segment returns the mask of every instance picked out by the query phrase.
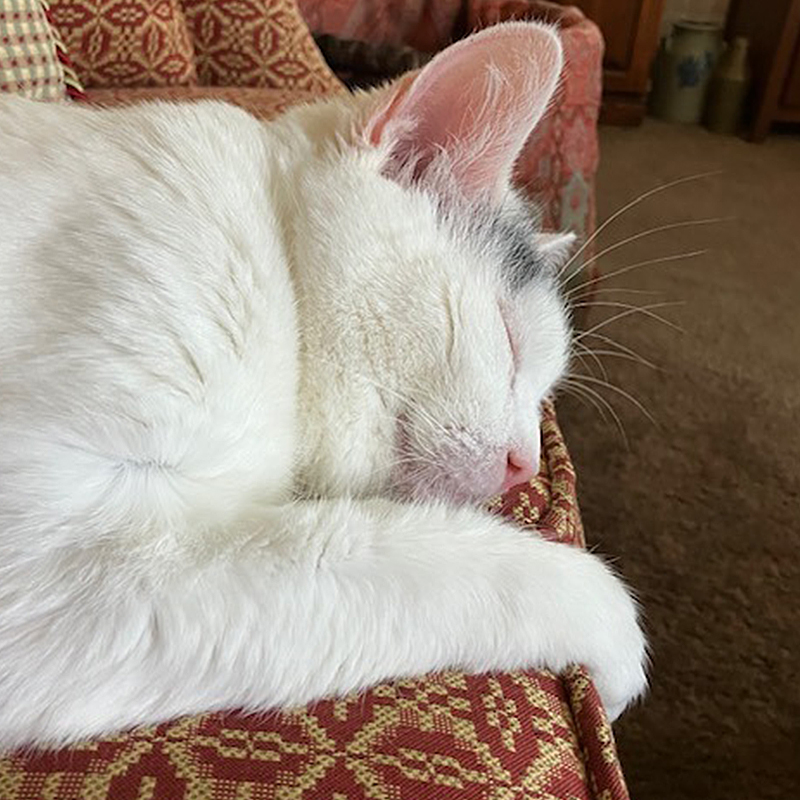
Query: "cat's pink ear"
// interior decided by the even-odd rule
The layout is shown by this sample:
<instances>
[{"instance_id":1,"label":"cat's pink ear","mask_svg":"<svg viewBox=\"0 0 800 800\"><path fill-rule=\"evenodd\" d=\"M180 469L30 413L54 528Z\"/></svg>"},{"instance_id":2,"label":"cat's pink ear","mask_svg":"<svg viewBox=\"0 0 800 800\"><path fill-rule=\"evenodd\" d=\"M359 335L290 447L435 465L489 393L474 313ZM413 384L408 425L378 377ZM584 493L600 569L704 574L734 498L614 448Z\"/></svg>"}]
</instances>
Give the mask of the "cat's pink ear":
<instances>
[{"instance_id":1,"label":"cat's pink ear","mask_svg":"<svg viewBox=\"0 0 800 800\"><path fill-rule=\"evenodd\" d=\"M424 180L427 173L443 171L451 176L459 190L471 200L480 196L498 199L508 186L515 161L532 130L544 113L557 85L563 59L561 45L553 29L533 23L508 23L488 28L444 50L418 73L401 79L390 96L368 121L363 133L372 145L385 147L391 155L386 172L398 175L412 173L416 179Z\"/></svg>"}]
</instances>

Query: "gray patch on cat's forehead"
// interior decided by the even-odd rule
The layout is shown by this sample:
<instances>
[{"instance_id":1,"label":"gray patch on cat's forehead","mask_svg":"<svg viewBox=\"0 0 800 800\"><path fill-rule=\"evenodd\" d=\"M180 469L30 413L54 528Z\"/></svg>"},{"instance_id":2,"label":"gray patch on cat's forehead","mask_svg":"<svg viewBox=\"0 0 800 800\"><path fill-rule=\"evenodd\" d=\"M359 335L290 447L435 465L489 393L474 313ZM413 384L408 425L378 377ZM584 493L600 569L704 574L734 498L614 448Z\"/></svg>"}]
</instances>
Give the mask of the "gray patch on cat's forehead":
<instances>
[{"instance_id":1,"label":"gray patch on cat's forehead","mask_svg":"<svg viewBox=\"0 0 800 800\"><path fill-rule=\"evenodd\" d=\"M485 218L480 226L480 234L488 246L500 255L503 274L512 291L518 291L532 280L546 276L548 272L545 258L539 252L535 243L535 236L539 226L538 218L532 208L525 206L511 210L504 209L489 218Z\"/></svg>"}]
</instances>

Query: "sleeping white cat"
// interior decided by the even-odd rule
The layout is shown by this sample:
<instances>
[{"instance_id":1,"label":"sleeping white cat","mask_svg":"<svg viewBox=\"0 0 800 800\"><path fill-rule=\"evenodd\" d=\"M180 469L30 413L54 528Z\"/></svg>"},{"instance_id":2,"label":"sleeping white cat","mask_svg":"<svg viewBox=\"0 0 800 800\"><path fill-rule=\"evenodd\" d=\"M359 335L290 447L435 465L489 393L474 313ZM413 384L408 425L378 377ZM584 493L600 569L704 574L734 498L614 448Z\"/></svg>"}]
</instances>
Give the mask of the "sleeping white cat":
<instances>
[{"instance_id":1,"label":"sleeping white cat","mask_svg":"<svg viewBox=\"0 0 800 800\"><path fill-rule=\"evenodd\" d=\"M224 103L154 104L113 112L0 98L0 744L60 743L188 713L235 707L265 709L361 689L384 679L451 667L484 670L585 663L590 669L613 718L645 687L645 644L634 603L622 584L596 556L538 538L480 510L477 501L532 475L538 462L538 408L566 370L571 338L553 272L571 240L538 232L508 183L514 159L552 97L563 60L557 36L546 27L517 23L490 29L444 51L420 73L382 91L298 108L267 125Z\"/></svg>"}]
</instances>

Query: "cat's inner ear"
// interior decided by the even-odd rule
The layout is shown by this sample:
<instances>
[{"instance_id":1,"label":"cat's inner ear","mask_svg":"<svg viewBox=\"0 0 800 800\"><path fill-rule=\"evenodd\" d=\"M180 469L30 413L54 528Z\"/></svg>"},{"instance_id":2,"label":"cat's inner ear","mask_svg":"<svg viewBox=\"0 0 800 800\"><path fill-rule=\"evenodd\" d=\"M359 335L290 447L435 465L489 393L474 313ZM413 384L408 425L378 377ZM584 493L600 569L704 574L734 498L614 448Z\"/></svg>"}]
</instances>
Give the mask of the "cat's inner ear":
<instances>
[{"instance_id":1,"label":"cat's inner ear","mask_svg":"<svg viewBox=\"0 0 800 800\"><path fill-rule=\"evenodd\" d=\"M508 188L514 163L534 127L544 114L557 85L563 59L560 42L552 28L532 23L509 23L488 28L444 50L418 73L405 76L367 121L363 133L368 144L385 148L389 154L386 171L391 177L410 177L417 181L433 180L445 173L467 199L499 200Z\"/></svg>"},{"instance_id":2,"label":"cat's inner ear","mask_svg":"<svg viewBox=\"0 0 800 800\"><path fill-rule=\"evenodd\" d=\"M553 272L560 270L572 253L577 237L573 232L562 232L560 233L540 233L536 235L535 240L537 252L546 270Z\"/></svg>"}]
</instances>

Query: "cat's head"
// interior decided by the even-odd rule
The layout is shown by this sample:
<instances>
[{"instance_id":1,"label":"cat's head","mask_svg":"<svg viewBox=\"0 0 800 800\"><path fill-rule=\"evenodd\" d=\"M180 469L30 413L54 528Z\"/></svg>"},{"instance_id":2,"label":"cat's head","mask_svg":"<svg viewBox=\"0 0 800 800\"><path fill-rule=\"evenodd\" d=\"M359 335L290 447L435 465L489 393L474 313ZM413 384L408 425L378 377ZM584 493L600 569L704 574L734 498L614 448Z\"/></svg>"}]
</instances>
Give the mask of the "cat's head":
<instances>
[{"instance_id":1,"label":"cat's head","mask_svg":"<svg viewBox=\"0 0 800 800\"><path fill-rule=\"evenodd\" d=\"M302 445L298 481L305 491L323 494L397 493L407 497L440 497L456 501L478 500L532 476L538 468L540 406L566 369L570 341L566 311L558 292L556 270L570 249L572 237L543 234L532 211L510 187L512 169L519 152L546 109L557 84L562 62L560 43L551 28L515 22L489 29L445 50L421 71L376 94L334 102L321 112L305 111L296 116L316 145L293 170L292 261L297 290L303 364L300 393Z\"/></svg>"}]
</instances>

